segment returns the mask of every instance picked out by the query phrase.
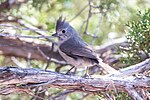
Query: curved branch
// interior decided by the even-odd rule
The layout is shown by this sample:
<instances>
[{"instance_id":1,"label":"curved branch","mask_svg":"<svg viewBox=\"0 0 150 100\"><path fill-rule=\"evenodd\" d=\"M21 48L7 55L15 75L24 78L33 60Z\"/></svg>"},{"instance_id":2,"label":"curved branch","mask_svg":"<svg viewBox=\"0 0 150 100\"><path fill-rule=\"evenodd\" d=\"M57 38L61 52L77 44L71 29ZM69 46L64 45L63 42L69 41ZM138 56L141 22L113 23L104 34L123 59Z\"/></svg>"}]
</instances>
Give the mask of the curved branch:
<instances>
[{"instance_id":1,"label":"curved branch","mask_svg":"<svg viewBox=\"0 0 150 100\"><path fill-rule=\"evenodd\" d=\"M25 41L21 40L17 38L6 37L0 36L0 54L2 54L6 56L13 56L25 58L29 59L29 54L31 55L30 58L30 59L34 59L39 60L46 61L48 60L47 57L51 58L51 60L57 63L66 64L64 59L61 57L56 49L56 48L55 46L53 51L51 51L51 46L44 44L38 44ZM107 45L109 44L106 45L108 46L103 46L96 48L96 52L100 54L101 55L108 52L109 51L110 51L114 52L116 48L120 46L120 45L124 45L124 41L121 42L117 40L119 42L115 42L112 44ZM110 58L106 57L108 58L106 61L104 58L104 62L107 62L109 64L115 63L117 61L108 60ZM44 54L45 56L42 55ZM39 50L40 48L40 52ZM109 53L108 55L110 55ZM117 60L117 58L115 59Z\"/></svg>"},{"instance_id":2,"label":"curved branch","mask_svg":"<svg viewBox=\"0 0 150 100\"><path fill-rule=\"evenodd\" d=\"M115 73L117 74L111 76L125 77L126 75L126 77L130 75L133 75L139 73L144 73L144 71L146 71L150 70L150 59L146 59L146 60L138 64L133 65L120 70L119 72L121 73Z\"/></svg>"},{"instance_id":3,"label":"curved branch","mask_svg":"<svg viewBox=\"0 0 150 100\"><path fill-rule=\"evenodd\" d=\"M148 91L150 90L150 77L148 76L146 77L145 75L143 78L139 78L135 76L121 77L115 76L107 76L109 75L101 76L96 76L98 77L93 76L90 78L85 78L77 76L72 76L58 73L46 70L36 69L34 68L26 69L14 67L2 67L4 68L0 68L0 86L1 86L0 90L0 94L8 94L14 92L23 92L27 93L32 94L32 90L31 92L30 88L42 86L43 87L48 87L46 88L52 87L61 88L70 90L81 91L87 93L97 93L104 92L108 90L115 90L117 89L119 91L127 91L130 95L131 93L130 89L132 86L132 92L134 92L137 96L138 94L139 93L135 93L133 90L140 89L142 89ZM150 68L149 63L150 65L150 59L147 59L148 63L144 63L146 64L143 66L147 66L149 70ZM133 69L138 70L135 68L140 68L136 66L143 65L144 64L137 64ZM132 94L131 96L133 97L136 95Z\"/></svg>"},{"instance_id":4,"label":"curved branch","mask_svg":"<svg viewBox=\"0 0 150 100\"><path fill-rule=\"evenodd\" d=\"M21 40L17 38L1 37L0 38L0 54L2 54L6 56L13 56L25 58L29 59L33 59L45 61L49 60L47 58L47 57L52 58L51 60L57 63L64 64L66 64L64 60L59 54L55 47L54 51L52 51L50 46L45 44L37 44L32 42L28 42ZM39 50L40 48L40 52Z\"/></svg>"}]
</instances>

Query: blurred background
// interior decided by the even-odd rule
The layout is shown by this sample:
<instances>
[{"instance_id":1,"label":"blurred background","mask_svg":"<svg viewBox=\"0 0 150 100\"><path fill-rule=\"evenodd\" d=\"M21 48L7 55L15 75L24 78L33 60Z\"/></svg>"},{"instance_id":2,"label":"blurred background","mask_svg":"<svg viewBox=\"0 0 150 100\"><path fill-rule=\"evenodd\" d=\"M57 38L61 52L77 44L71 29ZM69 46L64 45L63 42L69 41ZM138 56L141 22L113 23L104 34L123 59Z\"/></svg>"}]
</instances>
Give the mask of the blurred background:
<instances>
[{"instance_id":1,"label":"blurred background","mask_svg":"<svg viewBox=\"0 0 150 100\"><path fill-rule=\"evenodd\" d=\"M94 48L107 63L115 67L118 66L117 69L139 62L149 57L149 41L148 39L150 35L150 22L148 21L146 25L148 31L143 31L147 33L145 34L133 35L136 37L140 36L144 36L143 40L141 40L137 44L141 43L142 45L140 51L144 52L138 62L136 58L140 58L136 54L139 49L131 49L136 52L129 54L126 53L127 49L118 47L123 44L116 45L118 43L124 43L125 47L130 45L125 44L128 40L131 44L136 44L136 40L134 42L129 40L134 40L130 33L136 32L136 22L140 21L144 18L150 19L150 0L79 0L16 0L0 0L0 39L0 66L6 66L10 65L15 66L26 68L39 68L43 69L47 68L52 71L55 71L65 73L70 66L62 67L67 65L64 60L58 55L55 49L56 46L51 45L58 41L54 38L48 39L36 37L39 36L51 36L55 31L55 27L57 19L62 16L79 32L81 37ZM51 88L44 91L44 95L42 98L46 100L47 98L54 99L62 98L60 100L66 99L69 100L100 100L104 99L106 95L101 95L104 93L97 95L89 95L85 93L77 92L67 92L62 89ZM0 100L35 100L43 100L27 94L12 94L5 96L0 95ZM114 93L114 99L119 100L124 97L131 99L126 93ZM54 57L48 58L46 54L52 55L48 52L51 52L49 47L53 48L53 53L56 59L50 59ZM110 47L109 46L115 45L114 49L106 49ZM37 52L41 52L41 56L36 56ZM40 89L34 90L36 95ZM28 36L28 38L22 37L20 36ZM145 40L145 35L148 38ZM144 40L147 42L140 42ZM44 51L45 48L48 51ZM96 73L95 71L90 73ZM81 72L83 69L78 71ZM115 48L115 52L113 51ZM77 75L81 75L80 73ZM17 50L20 49L21 51ZM135 57L134 59L131 58ZM128 36L128 38L125 37Z\"/></svg>"}]
</instances>

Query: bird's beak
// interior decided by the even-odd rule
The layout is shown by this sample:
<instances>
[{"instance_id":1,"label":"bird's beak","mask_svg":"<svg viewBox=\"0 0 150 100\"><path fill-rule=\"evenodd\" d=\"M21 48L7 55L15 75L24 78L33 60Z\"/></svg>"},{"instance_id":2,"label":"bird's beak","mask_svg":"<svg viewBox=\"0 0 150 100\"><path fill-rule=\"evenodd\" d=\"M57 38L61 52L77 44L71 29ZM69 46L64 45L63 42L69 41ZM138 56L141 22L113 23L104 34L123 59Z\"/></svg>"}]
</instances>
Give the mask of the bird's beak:
<instances>
[{"instance_id":1,"label":"bird's beak","mask_svg":"<svg viewBox=\"0 0 150 100\"><path fill-rule=\"evenodd\" d=\"M59 34L56 33L52 34L52 36L57 37L57 35Z\"/></svg>"}]
</instances>

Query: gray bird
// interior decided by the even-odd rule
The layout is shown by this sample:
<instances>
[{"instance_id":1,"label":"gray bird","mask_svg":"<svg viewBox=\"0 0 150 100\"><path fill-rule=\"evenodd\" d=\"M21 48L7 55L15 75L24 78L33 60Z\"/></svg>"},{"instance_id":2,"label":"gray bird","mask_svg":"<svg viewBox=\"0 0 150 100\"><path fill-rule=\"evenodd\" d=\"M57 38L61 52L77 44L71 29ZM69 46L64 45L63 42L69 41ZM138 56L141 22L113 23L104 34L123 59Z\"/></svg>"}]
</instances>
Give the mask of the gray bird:
<instances>
[{"instance_id":1,"label":"gray bird","mask_svg":"<svg viewBox=\"0 0 150 100\"><path fill-rule=\"evenodd\" d=\"M72 65L77 68L78 67L84 67L93 66L95 64L99 64L101 62L103 64L101 59L100 58L99 59L97 55L87 43L83 41L76 30L70 25L69 24L69 23L64 20L63 21L61 16L57 21L56 28L56 33L51 36L59 37L58 38L58 50L61 56L65 59L67 63ZM106 65L102 66L104 67Z\"/></svg>"}]
</instances>

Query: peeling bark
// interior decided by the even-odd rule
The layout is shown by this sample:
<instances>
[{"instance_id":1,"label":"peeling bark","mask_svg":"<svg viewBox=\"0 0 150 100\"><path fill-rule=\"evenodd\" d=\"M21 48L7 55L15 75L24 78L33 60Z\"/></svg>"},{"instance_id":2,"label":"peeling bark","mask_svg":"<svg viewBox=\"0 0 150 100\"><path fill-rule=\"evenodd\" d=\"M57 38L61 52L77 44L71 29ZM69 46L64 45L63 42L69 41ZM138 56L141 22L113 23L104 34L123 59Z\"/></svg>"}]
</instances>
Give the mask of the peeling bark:
<instances>
[{"instance_id":1,"label":"peeling bark","mask_svg":"<svg viewBox=\"0 0 150 100\"><path fill-rule=\"evenodd\" d=\"M29 89L35 87L40 87L40 86L48 88L53 87L57 88L61 88L69 90L80 91L91 94L97 94L101 92L105 92L109 90L115 91L113 90L128 92L130 96L137 100L141 100L141 98L144 98L135 90L139 89L138 90L150 91L150 77L148 76L137 77L134 75L129 75L125 77L123 75L119 77L116 75L115 74L111 75L105 75L103 76L99 75L95 76L91 76L91 78L85 78L78 76L72 76L54 72L46 70L36 69L34 68L26 69L14 67L2 67L4 68L0 68L0 83L1 87L0 90L0 94L9 94L13 92L17 92L17 93L21 92L25 93L32 94L32 91ZM131 69L136 71L137 69L138 68L142 71L138 71L138 72L145 71L143 72L150 70L150 59L148 59L143 62L134 66L130 67ZM143 66L148 68L146 68L141 69L138 67L136 66ZM147 70L142 70L145 69Z\"/></svg>"}]
</instances>

